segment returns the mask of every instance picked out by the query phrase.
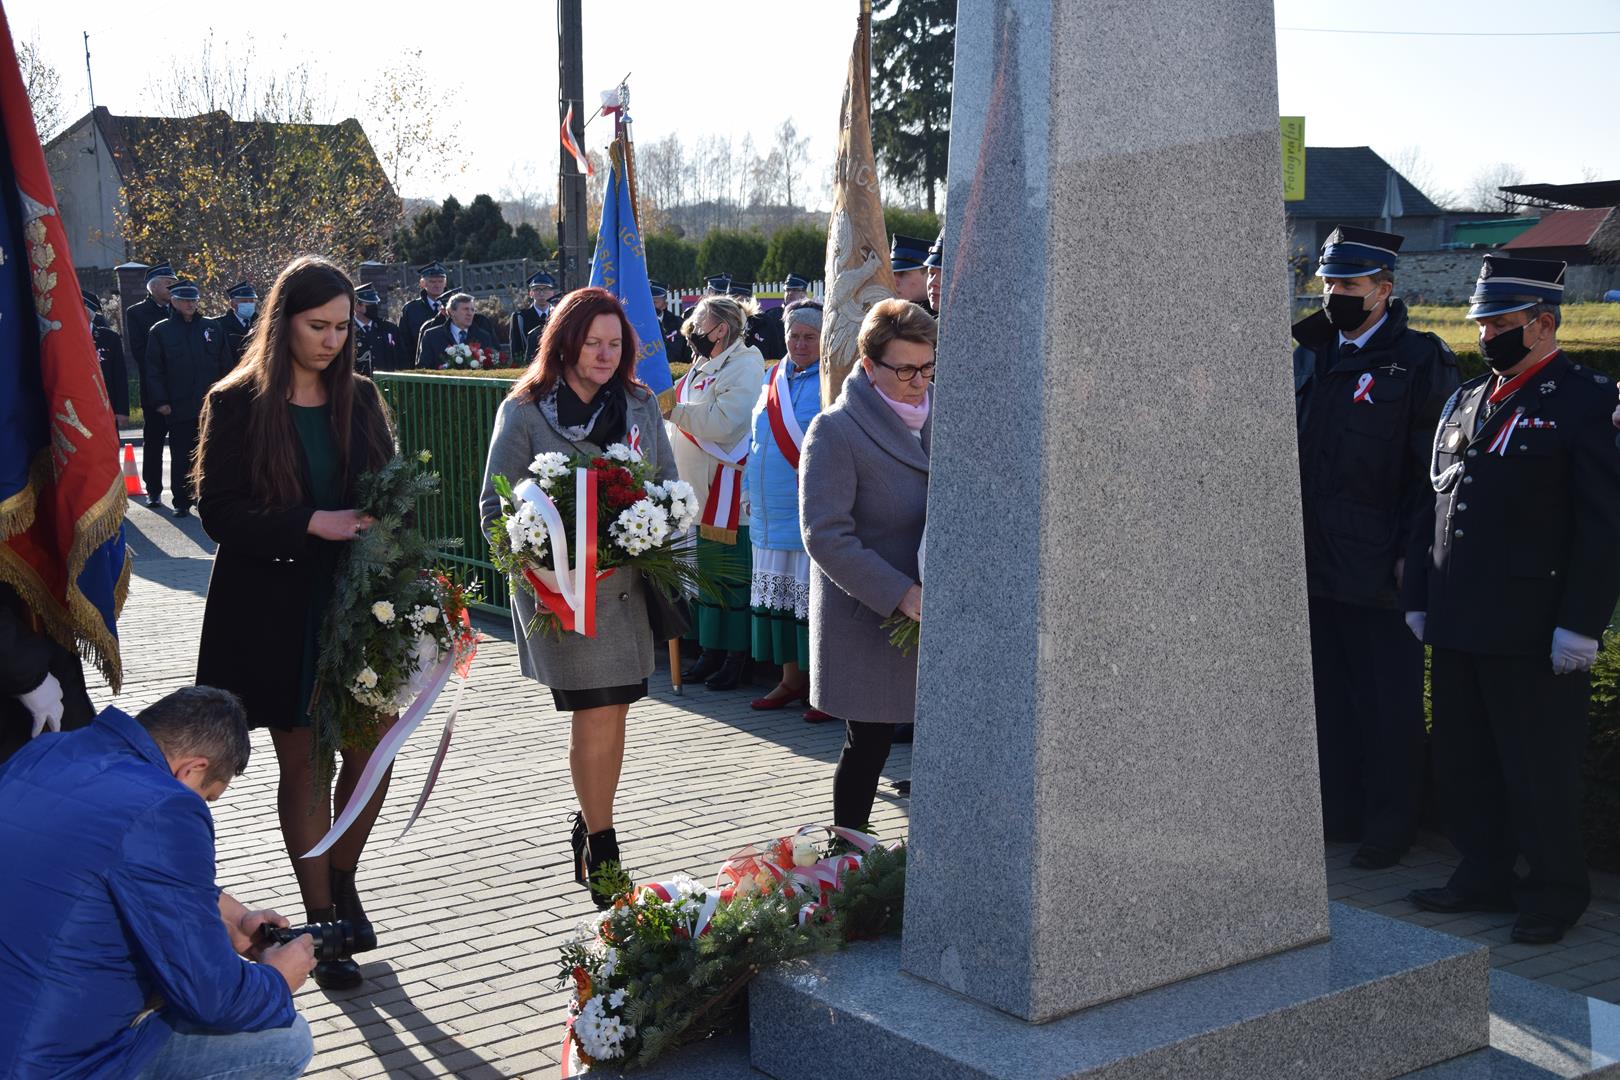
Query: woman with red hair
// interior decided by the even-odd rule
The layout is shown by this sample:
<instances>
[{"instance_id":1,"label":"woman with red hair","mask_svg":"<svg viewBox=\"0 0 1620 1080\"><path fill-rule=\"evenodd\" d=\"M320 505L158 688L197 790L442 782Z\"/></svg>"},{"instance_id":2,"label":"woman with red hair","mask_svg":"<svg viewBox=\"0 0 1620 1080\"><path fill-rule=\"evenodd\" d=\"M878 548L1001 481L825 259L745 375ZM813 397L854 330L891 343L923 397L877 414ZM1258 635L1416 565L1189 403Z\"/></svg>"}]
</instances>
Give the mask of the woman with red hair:
<instances>
[{"instance_id":1,"label":"woman with red hair","mask_svg":"<svg viewBox=\"0 0 1620 1080\"><path fill-rule=\"evenodd\" d=\"M549 317L535 357L499 409L489 451L480 509L485 534L502 509L492 481L499 474L517 484L537 455L550 452L595 457L616 442L636 448L663 483L678 478L655 395L634 377L637 346L634 331L618 300L603 288L584 288L568 295ZM589 887L597 869L620 860L612 810L624 754L628 706L645 696L653 662L653 645L643 584L637 571L620 567L597 592L596 636L524 634L535 615L535 600L519 583L512 583L512 605L522 673L549 687L557 710L571 713L570 771L581 811L574 815L572 841L576 881ZM592 898L603 907L613 898L592 887Z\"/></svg>"}]
</instances>

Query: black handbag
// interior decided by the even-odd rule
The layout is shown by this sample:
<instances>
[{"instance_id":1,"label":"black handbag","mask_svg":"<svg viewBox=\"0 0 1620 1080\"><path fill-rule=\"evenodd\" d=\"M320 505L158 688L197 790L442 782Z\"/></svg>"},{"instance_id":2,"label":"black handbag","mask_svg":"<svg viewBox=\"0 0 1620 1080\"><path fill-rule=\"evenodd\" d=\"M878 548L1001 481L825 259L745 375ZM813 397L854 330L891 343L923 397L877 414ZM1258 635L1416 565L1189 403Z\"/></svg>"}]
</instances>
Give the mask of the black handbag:
<instances>
[{"instance_id":1,"label":"black handbag","mask_svg":"<svg viewBox=\"0 0 1620 1080\"><path fill-rule=\"evenodd\" d=\"M689 607L684 597L670 597L660 588L643 578L648 617L655 642L663 642L683 637L691 630L692 624Z\"/></svg>"}]
</instances>

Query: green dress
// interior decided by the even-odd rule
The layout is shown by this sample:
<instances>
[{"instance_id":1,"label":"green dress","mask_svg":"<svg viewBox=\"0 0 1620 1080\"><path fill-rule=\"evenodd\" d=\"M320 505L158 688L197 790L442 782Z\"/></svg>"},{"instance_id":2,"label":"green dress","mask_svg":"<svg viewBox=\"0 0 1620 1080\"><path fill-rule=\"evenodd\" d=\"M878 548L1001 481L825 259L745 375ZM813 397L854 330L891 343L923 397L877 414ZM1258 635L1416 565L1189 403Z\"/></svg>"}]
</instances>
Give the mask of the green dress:
<instances>
[{"instance_id":1,"label":"green dress","mask_svg":"<svg viewBox=\"0 0 1620 1080\"><path fill-rule=\"evenodd\" d=\"M307 478L313 505L318 510L343 509L344 485L338 450L332 431L330 405L300 406L289 404L289 409L307 464ZM309 579L311 583L310 601L307 613L300 670L300 700L304 707L294 726L307 726L311 723L307 708L315 685L320 632L335 589L335 578L342 547L336 542L313 539L309 542Z\"/></svg>"}]
</instances>

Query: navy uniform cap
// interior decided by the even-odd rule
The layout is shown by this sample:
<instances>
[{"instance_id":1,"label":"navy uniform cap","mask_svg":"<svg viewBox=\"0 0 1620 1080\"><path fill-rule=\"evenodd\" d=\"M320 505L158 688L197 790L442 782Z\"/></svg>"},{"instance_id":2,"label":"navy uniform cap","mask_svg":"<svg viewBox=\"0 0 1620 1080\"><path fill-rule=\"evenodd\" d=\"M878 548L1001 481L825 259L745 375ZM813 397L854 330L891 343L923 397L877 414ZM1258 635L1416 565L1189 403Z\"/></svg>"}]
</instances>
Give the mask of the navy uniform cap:
<instances>
[{"instance_id":1,"label":"navy uniform cap","mask_svg":"<svg viewBox=\"0 0 1620 1080\"><path fill-rule=\"evenodd\" d=\"M789 274L784 281L784 291L789 290L796 290L807 291L809 287L809 282L803 278L797 275Z\"/></svg>"},{"instance_id":2,"label":"navy uniform cap","mask_svg":"<svg viewBox=\"0 0 1620 1080\"><path fill-rule=\"evenodd\" d=\"M550 274L544 271L538 271L529 276L526 282L526 286L531 288L541 286L556 288L556 281Z\"/></svg>"},{"instance_id":3,"label":"navy uniform cap","mask_svg":"<svg viewBox=\"0 0 1620 1080\"><path fill-rule=\"evenodd\" d=\"M718 274L710 276L705 279L705 287L721 293L725 293L729 290L731 283L731 278L729 274Z\"/></svg>"},{"instance_id":4,"label":"navy uniform cap","mask_svg":"<svg viewBox=\"0 0 1620 1080\"><path fill-rule=\"evenodd\" d=\"M668 287L663 283L655 281L649 281L651 296L654 298L667 298L668 292Z\"/></svg>"},{"instance_id":5,"label":"navy uniform cap","mask_svg":"<svg viewBox=\"0 0 1620 1080\"><path fill-rule=\"evenodd\" d=\"M929 248L924 262L925 266L935 268L943 268L943 233L941 232L933 245Z\"/></svg>"},{"instance_id":6,"label":"navy uniform cap","mask_svg":"<svg viewBox=\"0 0 1620 1080\"><path fill-rule=\"evenodd\" d=\"M729 285L727 292L732 296L742 298L750 298L754 295L752 285L744 281L739 281L733 280Z\"/></svg>"},{"instance_id":7,"label":"navy uniform cap","mask_svg":"<svg viewBox=\"0 0 1620 1080\"><path fill-rule=\"evenodd\" d=\"M1327 278L1346 278L1366 276L1381 271L1394 272L1397 261L1397 255L1404 238L1399 235L1350 226L1337 226L1324 243L1316 276Z\"/></svg>"},{"instance_id":8,"label":"navy uniform cap","mask_svg":"<svg viewBox=\"0 0 1620 1080\"><path fill-rule=\"evenodd\" d=\"M98 313L102 312L102 307L98 296L93 292L87 289L80 289L85 305L92 310Z\"/></svg>"},{"instance_id":9,"label":"navy uniform cap","mask_svg":"<svg viewBox=\"0 0 1620 1080\"><path fill-rule=\"evenodd\" d=\"M1481 319L1526 309L1538 304L1561 304L1566 263L1561 261L1518 258L1492 253L1485 256L1470 304L1468 319Z\"/></svg>"},{"instance_id":10,"label":"navy uniform cap","mask_svg":"<svg viewBox=\"0 0 1620 1080\"><path fill-rule=\"evenodd\" d=\"M366 283L357 287L355 294L357 301L362 304L380 304L382 301L373 284Z\"/></svg>"},{"instance_id":11,"label":"navy uniform cap","mask_svg":"<svg viewBox=\"0 0 1620 1080\"><path fill-rule=\"evenodd\" d=\"M153 266L148 269L143 280L148 283L157 278L168 278L173 279L177 276L170 265L165 262Z\"/></svg>"},{"instance_id":12,"label":"navy uniform cap","mask_svg":"<svg viewBox=\"0 0 1620 1080\"><path fill-rule=\"evenodd\" d=\"M178 280L170 289L170 299L191 300L200 300L200 289L194 282L187 280Z\"/></svg>"},{"instance_id":13,"label":"navy uniform cap","mask_svg":"<svg viewBox=\"0 0 1620 1080\"><path fill-rule=\"evenodd\" d=\"M258 296L256 290L249 282L243 281L232 286L226 290L227 298L234 300L257 300Z\"/></svg>"},{"instance_id":14,"label":"navy uniform cap","mask_svg":"<svg viewBox=\"0 0 1620 1080\"><path fill-rule=\"evenodd\" d=\"M448 271L439 261L434 261L418 268L419 277L444 277L448 278Z\"/></svg>"},{"instance_id":15,"label":"navy uniform cap","mask_svg":"<svg viewBox=\"0 0 1620 1080\"><path fill-rule=\"evenodd\" d=\"M891 245L891 271L899 272L924 268L929 246L928 241L895 233Z\"/></svg>"}]
</instances>

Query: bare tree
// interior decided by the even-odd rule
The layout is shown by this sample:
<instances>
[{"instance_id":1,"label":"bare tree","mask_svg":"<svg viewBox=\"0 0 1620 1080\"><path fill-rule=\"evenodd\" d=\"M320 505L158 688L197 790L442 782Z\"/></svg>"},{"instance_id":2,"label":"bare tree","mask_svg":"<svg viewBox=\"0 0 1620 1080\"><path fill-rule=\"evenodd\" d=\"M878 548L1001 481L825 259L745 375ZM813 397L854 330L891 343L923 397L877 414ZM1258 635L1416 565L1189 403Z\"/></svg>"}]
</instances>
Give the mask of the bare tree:
<instances>
[{"instance_id":1,"label":"bare tree","mask_svg":"<svg viewBox=\"0 0 1620 1080\"><path fill-rule=\"evenodd\" d=\"M64 106L61 95L59 73L39 53L37 45L31 42L18 42L17 55L24 86L32 111L37 132L41 142L47 141L57 133L65 123Z\"/></svg>"},{"instance_id":2,"label":"bare tree","mask_svg":"<svg viewBox=\"0 0 1620 1080\"><path fill-rule=\"evenodd\" d=\"M499 201L503 218L514 227L524 223L533 226L544 235L551 226L554 204L548 196L555 186L555 173L547 174L532 161L514 162L508 169L507 181L501 191Z\"/></svg>"},{"instance_id":3,"label":"bare tree","mask_svg":"<svg viewBox=\"0 0 1620 1080\"><path fill-rule=\"evenodd\" d=\"M422 52L418 47L383 69L367 98L367 123L380 159L396 190L413 178L427 183L444 179L452 162L461 162L459 169L466 169L455 131L436 128L435 117L441 111L436 85L422 78Z\"/></svg>"},{"instance_id":4,"label":"bare tree","mask_svg":"<svg viewBox=\"0 0 1620 1080\"><path fill-rule=\"evenodd\" d=\"M1456 208L1459 201L1455 193L1449 190L1439 188L1434 176L1433 164L1419 145L1408 145L1403 147L1390 163L1394 169L1432 202L1443 209Z\"/></svg>"},{"instance_id":5,"label":"bare tree","mask_svg":"<svg viewBox=\"0 0 1620 1080\"><path fill-rule=\"evenodd\" d=\"M1467 191L1467 199L1471 209L1495 213L1511 212L1517 208L1514 200L1500 188L1521 184L1525 176L1517 165L1505 161L1480 169L1474 176Z\"/></svg>"},{"instance_id":6,"label":"bare tree","mask_svg":"<svg viewBox=\"0 0 1620 1080\"><path fill-rule=\"evenodd\" d=\"M257 61L257 47L251 35L239 44L221 43L210 30L199 49L174 56L165 69L168 78L160 81L156 104L165 116L193 116L222 111L234 120L282 123L329 123L337 119L331 98L305 61L289 66L273 63L261 66Z\"/></svg>"},{"instance_id":7,"label":"bare tree","mask_svg":"<svg viewBox=\"0 0 1620 1080\"><path fill-rule=\"evenodd\" d=\"M795 124L790 118L784 120L776 130L772 156L776 159L782 186L783 201L790 209L798 206L798 200L804 196L800 179L808 165L810 137L799 137Z\"/></svg>"}]
</instances>

